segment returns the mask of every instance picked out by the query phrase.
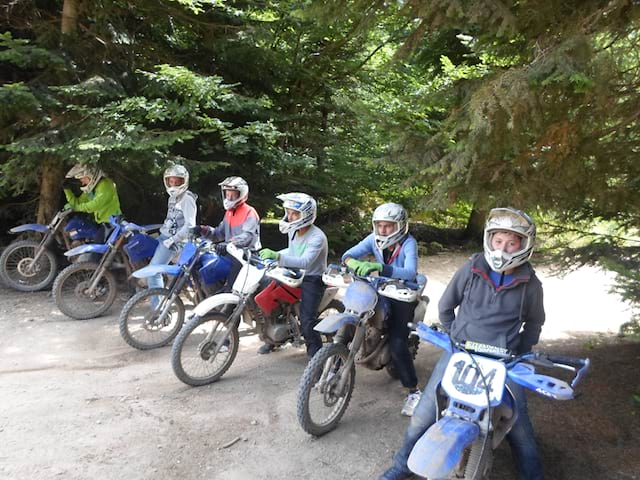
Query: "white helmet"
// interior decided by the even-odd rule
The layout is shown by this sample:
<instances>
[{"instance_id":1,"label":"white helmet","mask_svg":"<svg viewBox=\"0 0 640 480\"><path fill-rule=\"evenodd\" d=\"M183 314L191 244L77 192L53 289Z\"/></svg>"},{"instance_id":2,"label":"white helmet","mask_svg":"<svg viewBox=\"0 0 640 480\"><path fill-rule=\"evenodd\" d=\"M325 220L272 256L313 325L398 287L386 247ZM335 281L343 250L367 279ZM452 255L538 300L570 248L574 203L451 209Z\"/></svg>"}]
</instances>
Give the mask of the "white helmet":
<instances>
[{"instance_id":1,"label":"white helmet","mask_svg":"<svg viewBox=\"0 0 640 480\"><path fill-rule=\"evenodd\" d=\"M249 191L249 187L246 181L242 177L236 176L228 177L218 184L221 188L221 192L222 196L224 209L229 210L235 208L247 200ZM234 200L228 200L225 194L225 190L231 190L240 192L238 198Z\"/></svg>"},{"instance_id":2,"label":"white helmet","mask_svg":"<svg viewBox=\"0 0 640 480\"><path fill-rule=\"evenodd\" d=\"M78 163L71 168L66 174L66 178L71 178L80 179L86 177L90 177L90 182L86 185L81 186L81 190L88 193L92 191L100 180L105 176L103 171L97 167Z\"/></svg>"},{"instance_id":3,"label":"white helmet","mask_svg":"<svg viewBox=\"0 0 640 480\"><path fill-rule=\"evenodd\" d=\"M290 232L298 230L314 223L317 213L317 205L315 200L308 194L296 192L282 194L275 197L283 202L283 209L291 209L302 213L301 218L292 222L289 222L286 210L283 217L279 223L279 228L281 233L286 234Z\"/></svg>"},{"instance_id":4,"label":"white helmet","mask_svg":"<svg viewBox=\"0 0 640 480\"><path fill-rule=\"evenodd\" d=\"M163 176L165 188L169 196L177 196L187 191L189 184L189 172L184 166L180 165L172 165L166 169ZM183 179L182 185L177 186L170 186L168 182L168 177L178 177Z\"/></svg>"},{"instance_id":5,"label":"white helmet","mask_svg":"<svg viewBox=\"0 0 640 480\"><path fill-rule=\"evenodd\" d=\"M509 207L504 208L494 208L490 212L485 225L483 242L484 256L491 269L496 272L500 273L512 269L521 265L529 260L533 253L536 235L536 227L530 216L519 210ZM507 253L501 250L492 250L491 241L494 233L502 231L515 233L522 238L521 247L518 251L511 253Z\"/></svg>"},{"instance_id":6,"label":"white helmet","mask_svg":"<svg viewBox=\"0 0 640 480\"><path fill-rule=\"evenodd\" d=\"M386 203L377 207L374 212L372 218L372 224L376 247L381 251L394 244L399 242L407 235L409 227L407 212L402 205L394 203ZM385 236L377 234L376 222L381 221L393 222L397 224L396 231L389 235Z\"/></svg>"}]
</instances>

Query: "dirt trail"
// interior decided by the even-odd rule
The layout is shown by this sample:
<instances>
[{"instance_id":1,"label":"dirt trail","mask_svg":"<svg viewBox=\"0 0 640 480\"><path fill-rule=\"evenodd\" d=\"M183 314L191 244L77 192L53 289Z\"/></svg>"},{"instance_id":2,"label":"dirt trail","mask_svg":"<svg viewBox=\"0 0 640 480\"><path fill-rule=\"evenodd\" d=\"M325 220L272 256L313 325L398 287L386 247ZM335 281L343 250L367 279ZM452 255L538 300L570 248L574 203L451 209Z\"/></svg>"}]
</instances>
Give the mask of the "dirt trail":
<instances>
[{"instance_id":1,"label":"dirt trail","mask_svg":"<svg viewBox=\"0 0 640 480\"><path fill-rule=\"evenodd\" d=\"M295 415L296 388L307 360L303 351L290 347L263 357L254 353L260 342L255 335L244 335L236 362L218 384L200 388L185 387L173 375L169 361L169 347L147 352L133 350L120 339L116 321L121 303L112 309L109 316L81 322L71 320L58 313L48 292L25 294L0 288L0 442L0 478L23 479L214 479L218 480L303 478L312 480L365 479L377 478L399 445L408 420L399 415L404 391L382 371L358 370L355 391L350 406L337 430L317 440L307 435L299 428ZM590 355L596 362L592 373L583 386L583 396L575 401L561 403L535 398L530 405L549 479L640 479L640 412L630 399L640 393L640 386L635 368L640 358L640 346L611 335L630 314L615 296L604 293L612 278L594 269L584 269L563 279L549 278L541 268L548 319L540 349L575 355ZM437 301L446 283L466 256L446 254L421 259L421 268L430 278L426 293L433 299L426 319L435 319ZM435 348L421 345L416 362L419 378L426 379L438 354ZM494 480L515 479L507 446L497 457Z\"/></svg>"}]
</instances>

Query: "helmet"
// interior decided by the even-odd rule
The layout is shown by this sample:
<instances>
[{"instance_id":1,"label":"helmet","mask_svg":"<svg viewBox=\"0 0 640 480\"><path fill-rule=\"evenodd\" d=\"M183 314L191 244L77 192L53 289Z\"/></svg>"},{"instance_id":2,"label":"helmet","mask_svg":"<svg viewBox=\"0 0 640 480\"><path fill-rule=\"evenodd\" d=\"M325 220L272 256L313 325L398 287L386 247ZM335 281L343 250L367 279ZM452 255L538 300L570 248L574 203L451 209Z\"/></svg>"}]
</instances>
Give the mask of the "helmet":
<instances>
[{"instance_id":1,"label":"helmet","mask_svg":"<svg viewBox=\"0 0 640 480\"><path fill-rule=\"evenodd\" d=\"M386 203L377 207L373 213L372 220L373 231L376 247L381 251L390 246L401 241L408 232L409 225L407 212L402 205L394 203ZM379 235L375 223L379 221L395 222L397 225L396 231L387 236Z\"/></svg>"},{"instance_id":2,"label":"helmet","mask_svg":"<svg viewBox=\"0 0 640 480\"><path fill-rule=\"evenodd\" d=\"M165 188L169 196L177 196L187 191L189 184L189 172L184 166L180 165L172 165L166 169L163 176ZM178 177L183 179L183 184L176 186L170 186L168 182L168 177Z\"/></svg>"},{"instance_id":3,"label":"helmet","mask_svg":"<svg viewBox=\"0 0 640 480\"><path fill-rule=\"evenodd\" d=\"M105 176L103 171L97 167L78 163L71 168L66 174L66 178L71 178L80 179L86 177L90 178L89 184L81 186L81 190L85 192L91 192L100 180Z\"/></svg>"},{"instance_id":4,"label":"helmet","mask_svg":"<svg viewBox=\"0 0 640 480\"><path fill-rule=\"evenodd\" d=\"M222 196L224 209L229 210L235 208L246 201L248 197L249 189L247 182L241 177L237 176L228 177L218 184L221 188L221 192ZM240 192L238 198L234 200L228 200L225 194L225 190L231 190Z\"/></svg>"},{"instance_id":5,"label":"helmet","mask_svg":"<svg viewBox=\"0 0 640 480\"><path fill-rule=\"evenodd\" d=\"M316 218L317 212L317 205L315 200L311 196L304 193L292 192L293 193L282 194L275 197L283 202L283 209L291 209L302 213L301 218L292 222L289 221L286 210L282 219L279 223L279 228L281 233L285 234L313 224Z\"/></svg>"},{"instance_id":6,"label":"helmet","mask_svg":"<svg viewBox=\"0 0 640 480\"><path fill-rule=\"evenodd\" d=\"M484 256L491 269L496 272L500 273L514 268L521 265L529 260L532 255L534 247L536 235L536 227L530 216L519 210L509 207L504 208L494 208L490 212L485 225L483 242ZM493 250L491 244L492 236L497 232L511 232L516 234L522 238L521 248L517 251L512 253L507 253L501 250Z\"/></svg>"}]
</instances>

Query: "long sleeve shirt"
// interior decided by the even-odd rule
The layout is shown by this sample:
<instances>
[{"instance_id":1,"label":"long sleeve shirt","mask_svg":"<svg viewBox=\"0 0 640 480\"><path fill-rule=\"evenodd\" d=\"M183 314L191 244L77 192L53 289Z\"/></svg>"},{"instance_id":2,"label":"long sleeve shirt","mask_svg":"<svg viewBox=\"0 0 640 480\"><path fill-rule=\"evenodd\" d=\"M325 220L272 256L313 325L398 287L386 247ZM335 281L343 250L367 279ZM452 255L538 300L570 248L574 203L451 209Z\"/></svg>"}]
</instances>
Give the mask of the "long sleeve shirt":
<instances>
[{"instance_id":1,"label":"long sleeve shirt","mask_svg":"<svg viewBox=\"0 0 640 480\"><path fill-rule=\"evenodd\" d=\"M376 247L374 234L372 233L357 244L346 251L341 258L343 262L348 258L359 259L368 255L373 255L377 261L383 265L381 275L385 277L411 281L416 281L418 259L417 250L417 242L413 236L408 235L395 247L399 250L393 252L388 260L385 262L383 253Z\"/></svg>"},{"instance_id":2,"label":"long sleeve shirt","mask_svg":"<svg viewBox=\"0 0 640 480\"><path fill-rule=\"evenodd\" d=\"M327 269L328 247L328 241L326 236L320 228L312 224L310 228L303 236L296 231L288 233L288 248L279 251L278 264L284 267L305 269L305 276L316 275L321 275Z\"/></svg>"},{"instance_id":3,"label":"long sleeve shirt","mask_svg":"<svg viewBox=\"0 0 640 480\"><path fill-rule=\"evenodd\" d=\"M160 230L161 234L171 239L174 243L184 241L188 236L190 229L196 225L196 217L197 211L196 202L197 196L189 191L183 192L183 194L169 197L168 204L167 215L163 224Z\"/></svg>"},{"instance_id":4,"label":"long sleeve shirt","mask_svg":"<svg viewBox=\"0 0 640 480\"><path fill-rule=\"evenodd\" d=\"M92 213L96 223L107 223L111 215L120 215L122 213L115 183L110 178L102 178L91 192L83 192L80 196L76 197L70 189L64 189L66 200L73 210L79 212Z\"/></svg>"}]
</instances>

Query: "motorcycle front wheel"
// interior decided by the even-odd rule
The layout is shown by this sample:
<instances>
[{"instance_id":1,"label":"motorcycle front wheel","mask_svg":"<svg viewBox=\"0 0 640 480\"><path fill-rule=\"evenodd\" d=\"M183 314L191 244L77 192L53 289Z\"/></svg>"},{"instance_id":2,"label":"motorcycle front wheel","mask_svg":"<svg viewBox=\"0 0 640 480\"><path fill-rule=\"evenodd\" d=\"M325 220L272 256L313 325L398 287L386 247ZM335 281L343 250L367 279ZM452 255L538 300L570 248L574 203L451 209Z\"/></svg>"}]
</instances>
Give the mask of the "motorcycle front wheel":
<instances>
[{"instance_id":1,"label":"motorcycle front wheel","mask_svg":"<svg viewBox=\"0 0 640 480\"><path fill-rule=\"evenodd\" d=\"M55 280L52 291L55 303L62 313L72 318L79 320L94 318L99 316L106 312L114 302L117 294L117 282L112 272L105 269L94 291L89 291L91 279L97 268L96 263L83 262L73 264L62 270Z\"/></svg>"},{"instance_id":2,"label":"motorcycle front wheel","mask_svg":"<svg viewBox=\"0 0 640 480\"><path fill-rule=\"evenodd\" d=\"M173 345L171 355L171 362L174 373L183 383L193 386L200 386L213 383L220 379L232 364L239 350L239 334L236 326L230 326L227 321L227 315L214 311L203 317L195 316L182 328ZM224 341L226 336L229 341Z\"/></svg>"},{"instance_id":3,"label":"motorcycle front wheel","mask_svg":"<svg viewBox=\"0 0 640 480\"><path fill-rule=\"evenodd\" d=\"M119 327L120 333L125 342L134 348L141 350L146 350L161 347L172 341L180 330L184 322L185 308L179 296L175 295L173 299L171 290L164 288L154 288L138 292L124 306L119 318ZM161 318L161 313L166 310L165 315Z\"/></svg>"},{"instance_id":4,"label":"motorcycle front wheel","mask_svg":"<svg viewBox=\"0 0 640 480\"><path fill-rule=\"evenodd\" d=\"M303 430L312 435L319 436L326 434L335 428L348 407L355 383L355 365L345 371L345 365L350 352L346 346L340 343L327 344L314 355L308 364L301 379L297 399L297 418ZM343 388L339 390L339 385L344 376Z\"/></svg>"},{"instance_id":5,"label":"motorcycle front wheel","mask_svg":"<svg viewBox=\"0 0 640 480\"><path fill-rule=\"evenodd\" d=\"M0 276L5 284L9 287L19 291L31 292L41 290L50 286L57 273L58 263L55 253L45 248L37 262L33 261L40 247L40 242L28 240L13 242L5 249L0 257Z\"/></svg>"}]
</instances>

